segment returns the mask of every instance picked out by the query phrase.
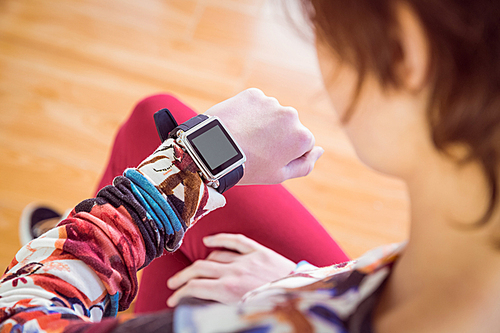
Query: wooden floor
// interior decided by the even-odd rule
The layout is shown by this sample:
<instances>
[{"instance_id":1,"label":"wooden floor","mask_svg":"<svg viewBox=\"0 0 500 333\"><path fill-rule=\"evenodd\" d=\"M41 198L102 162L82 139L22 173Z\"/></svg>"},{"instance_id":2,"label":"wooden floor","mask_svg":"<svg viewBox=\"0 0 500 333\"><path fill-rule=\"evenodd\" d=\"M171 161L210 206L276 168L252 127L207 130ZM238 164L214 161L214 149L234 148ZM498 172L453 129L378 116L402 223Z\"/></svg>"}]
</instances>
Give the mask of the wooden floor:
<instances>
[{"instance_id":1,"label":"wooden floor","mask_svg":"<svg viewBox=\"0 0 500 333\"><path fill-rule=\"evenodd\" d=\"M403 184L370 171L358 161L341 131L325 96L311 43L299 37L284 18L281 8L274 3L284 1L246 0L33 0L28 1L2 0L0 6L0 266L6 266L18 249L18 220L24 205L34 201L48 203L59 209L65 209L92 195L107 159L112 140L118 127L127 117L135 102L150 94L164 91L173 93L200 112L248 87L256 87L277 98L284 105L291 105L299 110L302 122L311 129L326 152L311 175L284 183L319 219L350 256L357 256L375 246L404 239L408 228L408 201Z\"/></svg>"}]
</instances>

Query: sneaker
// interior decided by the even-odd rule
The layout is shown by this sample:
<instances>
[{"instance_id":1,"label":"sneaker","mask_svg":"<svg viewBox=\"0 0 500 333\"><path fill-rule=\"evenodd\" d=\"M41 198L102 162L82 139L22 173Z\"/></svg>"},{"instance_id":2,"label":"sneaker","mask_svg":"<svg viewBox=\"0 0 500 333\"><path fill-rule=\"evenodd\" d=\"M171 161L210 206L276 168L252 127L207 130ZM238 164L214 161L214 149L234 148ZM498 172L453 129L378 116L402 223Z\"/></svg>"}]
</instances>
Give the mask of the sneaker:
<instances>
[{"instance_id":1,"label":"sneaker","mask_svg":"<svg viewBox=\"0 0 500 333\"><path fill-rule=\"evenodd\" d=\"M70 210L62 214L47 206L33 203L26 206L23 210L19 224L19 238L22 246L26 245L27 243L43 234L57 225L60 221L68 216Z\"/></svg>"}]
</instances>

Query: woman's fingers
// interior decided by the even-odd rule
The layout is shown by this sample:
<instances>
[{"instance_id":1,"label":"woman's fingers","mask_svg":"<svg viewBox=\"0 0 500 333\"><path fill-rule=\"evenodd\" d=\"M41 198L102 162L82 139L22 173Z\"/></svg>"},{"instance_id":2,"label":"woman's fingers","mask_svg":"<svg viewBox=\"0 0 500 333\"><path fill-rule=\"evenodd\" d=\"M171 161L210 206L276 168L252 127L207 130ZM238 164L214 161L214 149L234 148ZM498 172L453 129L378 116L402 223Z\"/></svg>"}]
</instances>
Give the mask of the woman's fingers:
<instances>
[{"instance_id":1,"label":"woman's fingers","mask_svg":"<svg viewBox=\"0 0 500 333\"><path fill-rule=\"evenodd\" d=\"M207 300L212 300L227 304L236 302L247 292L289 274L295 268L295 263L257 242L242 235L234 234L217 234L203 239L206 246L224 248L229 250L215 250L204 260L198 260L190 266L179 272L167 281L168 287L177 291L166 301L169 306L176 306L182 297L194 297Z\"/></svg>"},{"instance_id":2,"label":"woman's fingers","mask_svg":"<svg viewBox=\"0 0 500 333\"><path fill-rule=\"evenodd\" d=\"M209 247L220 247L239 252L240 254L227 251L213 251L206 260L199 260L179 272L170 278L167 282L167 286L171 289L178 289L189 281L195 279L201 278L210 279L219 278L223 269L223 264L232 262L243 254L251 253L262 246L258 243L242 235L234 234L221 234L208 236L203 239L204 244Z\"/></svg>"},{"instance_id":3,"label":"woman's fingers","mask_svg":"<svg viewBox=\"0 0 500 333\"><path fill-rule=\"evenodd\" d=\"M182 298L187 297L193 297L206 300L214 300L218 301L221 293L219 289L220 289L221 285L217 280L207 279L195 279L189 281L186 285L174 292L171 297L167 300L167 304L169 307L173 307L177 305Z\"/></svg>"},{"instance_id":4,"label":"woman's fingers","mask_svg":"<svg viewBox=\"0 0 500 333\"><path fill-rule=\"evenodd\" d=\"M260 244L250 239L243 235L239 234L229 234L222 233L211 236L203 237L204 244L208 247L220 247L225 248L236 251L242 254L246 254L254 251L260 248L261 246Z\"/></svg>"},{"instance_id":5,"label":"woman's fingers","mask_svg":"<svg viewBox=\"0 0 500 333\"><path fill-rule=\"evenodd\" d=\"M316 162L324 153L324 149L318 146L316 146L300 157L292 161L284 167L284 178L288 179L306 176L312 171Z\"/></svg>"},{"instance_id":6,"label":"woman's fingers","mask_svg":"<svg viewBox=\"0 0 500 333\"><path fill-rule=\"evenodd\" d=\"M230 263L236 260L237 260L237 258L241 257L241 253L236 253L231 251L215 250L208 255L206 259L207 260L213 261L221 263Z\"/></svg>"},{"instance_id":7,"label":"woman's fingers","mask_svg":"<svg viewBox=\"0 0 500 333\"><path fill-rule=\"evenodd\" d=\"M221 247L238 252L242 254L246 254L262 248L262 245L251 239L243 235L239 234L229 234L221 233L216 235L208 236L203 238L203 243L208 247Z\"/></svg>"},{"instance_id":8,"label":"woman's fingers","mask_svg":"<svg viewBox=\"0 0 500 333\"><path fill-rule=\"evenodd\" d=\"M187 283L191 280L200 278L211 279L218 278L221 274L220 272L223 264L212 261L202 260L198 260L191 265L180 271L173 276L167 280L167 286L171 289L175 290Z\"/></svg>"}]
</instances>

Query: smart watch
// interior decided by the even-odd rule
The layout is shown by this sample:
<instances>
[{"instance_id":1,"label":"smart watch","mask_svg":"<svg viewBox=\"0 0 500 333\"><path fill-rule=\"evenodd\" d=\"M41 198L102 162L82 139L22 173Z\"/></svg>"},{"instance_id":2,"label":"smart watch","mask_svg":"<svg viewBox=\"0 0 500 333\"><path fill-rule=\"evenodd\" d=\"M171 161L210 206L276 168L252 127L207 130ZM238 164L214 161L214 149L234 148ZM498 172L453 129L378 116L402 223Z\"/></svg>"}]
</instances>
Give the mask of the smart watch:
<instances>
[{"instance_id":1,"label":"smart watch","mask_svg":"<svg viewBox=\"0 0 500 333\"><path fill-rule=\"evenodd\" d=\"M162 142L167 138L174 138L179 145L189 154L199 169L200 175L204 178L208 185L214 188L221 194L238 183L243 176L246 157L244 153L228 130L217 116L198 115L179 125L178 126L174 118L167 109L163 109L154 114L156 126Z\"/></svg>"}]
</instances>

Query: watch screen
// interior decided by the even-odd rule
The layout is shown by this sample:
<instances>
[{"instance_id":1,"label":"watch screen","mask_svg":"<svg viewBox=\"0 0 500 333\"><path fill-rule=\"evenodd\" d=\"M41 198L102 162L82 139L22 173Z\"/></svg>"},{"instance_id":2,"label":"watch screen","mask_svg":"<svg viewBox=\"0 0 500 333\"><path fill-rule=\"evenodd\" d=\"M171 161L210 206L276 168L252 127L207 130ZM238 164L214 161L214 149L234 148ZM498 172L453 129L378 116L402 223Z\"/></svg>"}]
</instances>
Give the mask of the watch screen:
<instances>
[{"instance_id":1,"label":"watch screen","mask_svg":"<svg viewBox=\"0 0 500 333\"><path fill-rule=\"evenodd\" d=\"M209 168L214 176L230 166L235 163L243 157L236 145L218 121L213 121L188 136L188 139L199 156Z\"/></svg>"}]
</instances>

